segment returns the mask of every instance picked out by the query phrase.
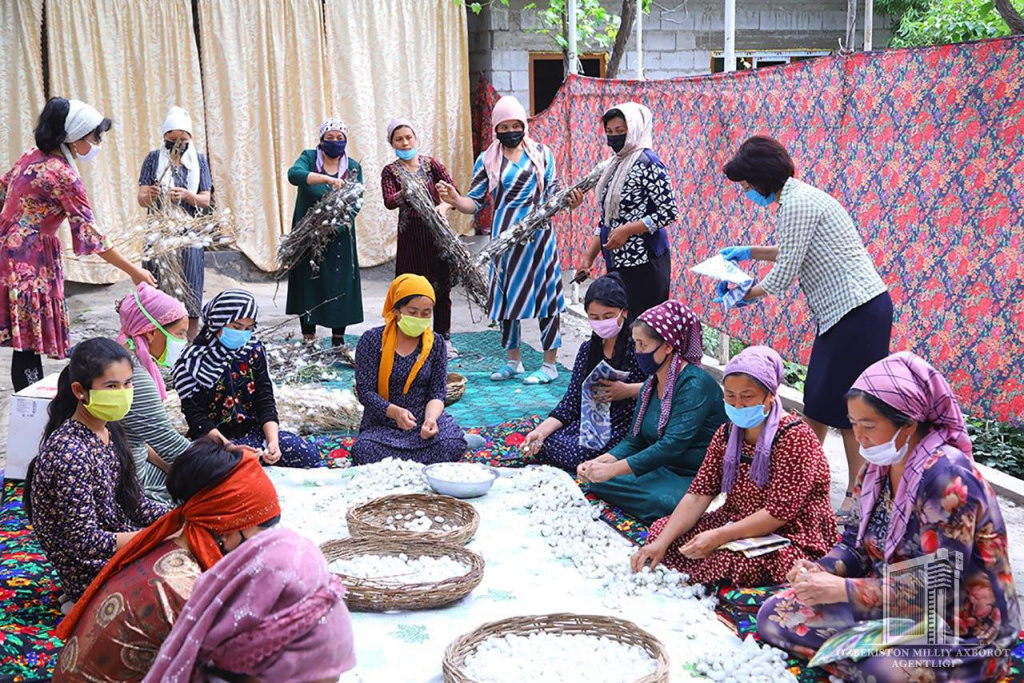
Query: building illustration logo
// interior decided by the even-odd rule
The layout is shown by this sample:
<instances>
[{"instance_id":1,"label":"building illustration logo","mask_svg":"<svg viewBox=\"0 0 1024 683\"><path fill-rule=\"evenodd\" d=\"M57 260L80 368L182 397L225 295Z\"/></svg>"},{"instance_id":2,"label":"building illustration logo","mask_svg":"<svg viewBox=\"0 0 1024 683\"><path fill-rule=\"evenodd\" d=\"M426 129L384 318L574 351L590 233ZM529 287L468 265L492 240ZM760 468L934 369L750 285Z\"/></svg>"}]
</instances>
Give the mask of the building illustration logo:
<instances>
[{"instance_id":1,"label":"building illustration logo","mask_svg":"<svg viewBox=\"0 0 1024 683\"><path fill-rule=\"evenodd\" d=\"M960 579L963 568L962 552L940 549L934 553L886 566L884 573L883 607L884 641L888 646L958 646L960 638L954 626L960 607Z\"/></svg>"}]
</instances>

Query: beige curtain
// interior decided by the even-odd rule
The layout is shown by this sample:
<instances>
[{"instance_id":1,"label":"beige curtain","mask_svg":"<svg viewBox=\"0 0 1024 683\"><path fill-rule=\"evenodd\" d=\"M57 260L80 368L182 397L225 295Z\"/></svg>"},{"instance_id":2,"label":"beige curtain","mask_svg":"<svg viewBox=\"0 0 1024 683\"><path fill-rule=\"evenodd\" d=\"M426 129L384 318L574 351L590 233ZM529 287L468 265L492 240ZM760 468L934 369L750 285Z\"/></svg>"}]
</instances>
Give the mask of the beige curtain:
<instances>
[{"instance_id":1,"label":"beige curtain","mask_svg":"<svg viewBox=\"0 0 1024 683\"><path fill-rule=\"evenodd\" d=\"M100 230L115 243L141 211L136 201L139 174L145 155L161 141L159 128L170 105L179 105L190 111L194 126L194 137L201 151L205 151L204 106L190 0L46 0L48 53L51 93L88 102L114 121L113 129L104 137L101 154L93 161L79 165ZM82 259L65 250L68 279L96 283L113 281L123 275L95 256Z\"/></svg>"},{"instance_id":2,"label":"beige curtain","mask_svg":"<svg viewBox=\"0 0 1024 683\"><path fill-rule=\"evenodd\" d=\"M266 270L274 268L279 238L290 228L296 190L287 182L287 170L304 149L314 147L327 102L324 72L325 55L320 0L201 0L199 5L210 158L219 205L230 207L240 228L239 248L260 267Z\"/></svg>"},{"instance_id":3,"label":"beige curtain","mask_svg":"<svg viewBox=\"0 0 1024 683\"><path fill-rule=\"evenodd\" d=\"M386 123L393 117L411 118L416 124L419 151L437 158L447 166L460 190L466 192L473 162L471 133L467 32L465 8L452 0L325 0L332 113L348 122L350 154L361 163L368 192L358 222L359 256L361 266L377 265L395 257L397 214L383 208L380 184L381 168L396 158L386 139ZM471 229L469 220L458 219L454 226L462 233Z\"/></svg>"},{"instance_id":4,"label":"beige curtain","mask_svg":"<svg viewBox=\"0 0 1024 683\"><path fill-rule=\"evenodd\" d=\"M0 146L0 174L5 173L25 151L34 145L33 134L36 118L45 103L41 49L42 0L4 0L0 5L0 110L0 137L4 138Z\"/></svg>"}]
</instances>

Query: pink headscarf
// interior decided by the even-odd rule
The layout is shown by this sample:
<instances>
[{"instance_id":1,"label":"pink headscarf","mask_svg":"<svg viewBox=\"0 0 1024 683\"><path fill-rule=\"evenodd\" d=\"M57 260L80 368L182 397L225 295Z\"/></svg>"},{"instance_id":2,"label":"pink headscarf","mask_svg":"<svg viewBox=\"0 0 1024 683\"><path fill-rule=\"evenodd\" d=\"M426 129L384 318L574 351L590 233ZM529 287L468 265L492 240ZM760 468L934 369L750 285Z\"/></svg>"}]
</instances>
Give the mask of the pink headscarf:
<instances>
[{"instance_id":1,"label":"pink headscarf","mask_svg":"<svg viewBox=\"0 0 1024 683\"><path fill-rule=\"evenodd\" d=\"M972 461L972 447L960 408L950 386L938 371L922 358L912 353L903 351L891 355L867 368L851 388L863 391L919 422L928 423L931 429L907 458L886 539L885 558L888 561L906 532L907 523L914 506L918 488L924 472L934 455L947 445L956 448ZM866 463L860 497L861 516L858 537L859 544L863 540L872 511L881 492L883 480L888 474L888 468Z\"/></svg>"},{"instance_id":2,"label":"pink headscarf","mask_svg":"<svg viewBox=\"0 0 1024 683\"><path fill-rule=\"evenodd\" d=\"M324 556L315 544L291 530L275 528L262 532L238 546L197 580L192 594L178 618L144 681L178 683L204 681L203 668L207 666L268 681L318 680L336 678L356 664L349 613L343 601L344 587L329 571Z\"/></svg>"},{"instance_id":3,"label":"pink headscarf","mask_svg":"<svg viewBox=\"0 0 1024 683\"><path fill-rule=\"evenodd\" d=\"M669 300L644 312L638 319L646 323L660 335L674 350L661 404L658 426L659 437L665 430L671 411L674 388L683 360L695 365L700 365L703 356L702 347L702 327L699 319L693 311L679 301ZM653 389L654 381L652 377L642 386L641 403L633 428L633 435L639 434Z\"/></svg>"},{"instance_id":4,"label":"pink headscarf","mask_svg":"<svg viewBox=\"0 0 1024 683\"><path fill-rule=\"evenodd\" d=\"M537 174L537 196L543 197L543 183L546 167L543 151L539 144L529 137L529 126L525 109L519 101L513 96L503 96L496 103L492 113L491 121L492 129L496 128L498 124L504 121L515 120L524 123L524 136L522 145L525 153L535 167ZM483 154L483 163L488 176L489 188L491 192L499 187L503 155L501 142L495 138Z\"/></svg>"},{"instance_id":5,"label":"pink headscarf","mask_svg":"<svg viewBox=\"0 0 1024 683\"><path fill-rule=\"evenodd\" d=\"M387 139L389 144L392 144L393 135L396 130L402 127L408 127L415 135L415 129L410 120L403 118L392 118L387 125Z\"/></svg>"},{"instance_id":6,"label":"pink headscarf","mask_svg":"<svg viewBox=\"0 0 1024 683\"><path fill-rule=\"evenodd\" d=\"M120 302L118 310L122 327L116 341L122 345L130 338L135 348L136 357L153 379L158 389L161 399L166 399L166 390L163 378L150 352L144 334L157 329L150 317L163 327L188 316L187 311L183 303L146 283L140 283L133 294L127 296Z\"/></svg>"},{"instance_id":7,"label":"pink headscarf","mask_svg":"<svg viewBox=\"0 0 1024 683\"><path fill-rule=\"evenodd\" d=\"M782 358L771 348L764 346L753 346L745 349L728 363L724 373L725 378L733 374L746 374L763 384L771 393L776 394L774 403L769 412L755 446L755 454L751 468L751 477L758 488L763 488L769 479L772 446L784 411L781 400L776 393L784 378L784 364ZM733 424L731 428L723 464L722 490L727 493L731 491L735 481L736 471L742 452L745 430Z\"/></svg>"}]
</instances>

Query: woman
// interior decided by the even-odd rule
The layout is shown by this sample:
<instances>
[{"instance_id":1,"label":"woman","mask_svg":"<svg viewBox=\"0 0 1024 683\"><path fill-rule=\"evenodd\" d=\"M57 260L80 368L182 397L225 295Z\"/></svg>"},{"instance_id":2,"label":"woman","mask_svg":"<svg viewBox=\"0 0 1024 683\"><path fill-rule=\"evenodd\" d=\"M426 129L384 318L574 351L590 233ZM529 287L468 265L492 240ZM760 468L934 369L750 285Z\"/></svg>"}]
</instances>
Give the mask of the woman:
<instances>
[{"instance_id":1,"label":"woman","mask_svg":"<svg viewBox=\"0 0 1024 683\"><path fill-rule=\"evenodd\" d=\"M0 180L0 346L13 347L11 374L14 391L18 391L43 378L40 353L59 359L66 358L70 349L69 318L65 301L61 245L57 232L63 221L69 220L74 252L78 255L96 254L131 277L134 283L156 284L151 274L127 261L95 228L93 213L76 163L92 161L99 152L102 134L110 130L111 122L92 107L80 101L54 97L45 104L34 133L37 148L27 151Z\"/></svg>"},{"instance_id":2,"label":"woman","mask_svg":"<svg viewBox=\"0 0 1024 683\"><path fill-rule=\"evenodd\" d=\"M689 575L692 582L711 584L727 581L740 587L782 583L797 559L818 559L829 551L836 541L835 521L829 502L829 464L811 428L798 417L785 412L777 392L785 376L782 358L769 347L748 347L730 361L724 372L725 411L730 420L713 437L705 458L687 493L669 518L660 519L652 525L647 543L632 558L633 571L664 561L667 566ZM717 549L730 541L776 534L789 540L790 545L770 553L749 558L738 552ZM723 506L705 515L708 506L722 491L727 495Z\"/></svg>"},{"instance_id":3,"label":"woman","mask_svg":"<svg viewBox=\"0 0 1024 683\"><path fill-rule=\"evenodd\" d=\"M521 319L539 318L544 359L542 367L525 378L523 384L547 384L557 379L557 353L561 346L560 313L565 307L562 289L561 272L554 230L538 229L530 242L513 246L492 265L489 296L491 320L500 321L503 347L507 350L508 363L491 375L493 381L506 381L525 372L521 360ZM491 118L497 139L476 159L471 189L467 196L461 196L452 184L442 180L437 187L440 199L466 214L476 214L488 193L492 195L495 207L491 238L495 239L559 190L554 158L549 148L529 137L526 112L516 98L505 95L496 104Z\"/></svg>"},{"instance_id":4,"label":"woman","mask_svg":"<svg viewBox=\"0 0 1024 683\"><path fill-rule=\"evenodd\" d=\"M859 502L838 546L818 562L797 561L788 577L793 586L768 600L758 614L758 630L764 641L802 657L812 657L828 637L851 628L869 628L871 621L893 616L883 611L883 597L913 624L929 623L928 633L916 642L898 646L916 650L917 669L907 669L905 651L885 649L861 661L839 660L824 667L845 680L1000 681L1008 671L1008 655L1021 628L1020 606L1011 571L1006 528L995 493L975 466L962 414L948 382L921 357L901 351L866 368L847 396L849 415L866 464L858 476L854 492ZM931 576L942 575L941 563L959 581L942 594L936 608L922 614L926 596L918 579L923 568ZM922 563L922 567L885 578L887 569ZM940 643L960 639L951 646L923 644L930 635L938 635Z\"/></svg>"},{"instance_id":5,"label":"woman","mask_svg":"<svg viewBox=\"0 0 1024 683\"><path fill-rule=\"evenodd\" d=\"M243 542L272 527L281 519L277 493L253 452L229 451L220 443L206 437L196 442L174 465L167 483L178 506L138 535L109 561L68 616L58 626L57 635L66 643L54 671L54 681L141 681L154 661L158 651L190 597L197 579Z\"/></svg>"},{"instance_id":6,"label":"woman","mask_svg":"<svg viewBox=\"0 0 1024 683\"><path fill-rule=\"evenodd\" d=\"M445 338L450 356L457 354L450 340L451 318L451 278L448 263L441 258L432 233L417 212L407 204L404 198L400 179L403 173L410 173L424 185L440 215L445 216L452 206L440 200L436 186L442 182L455 185L447 169L436 159L418 153L417 137L411 123L404 119L394 119L388 125L388 140L398 159L382 168L381 179L384 203L389 210L399 209L395 276L406 273L422 275L431 283L437 297L434 312L434 332Z\"/></svg>"},{"instance_id":7,"label":"woman","mask_svg":"<svg viewBox=\"0 0 1024 683\"><path fill-rule=\"evenodd\" d=\"M783 145L771 138L755 136L745 141L723 169L728 179L739 184L748 198L761 207L778 202L777 246L729 247L722 251L723 256L737 262L750 259L774 262L767 276L744 293L742 288L728 292L726 282L720 285L719 295L743 306L765 295L782 296L798 278L818 327L810 358L804 389L805 418L823 444L830 426L842 431L849 472L846 499L840 509L844 520L852 503L852 483L863 462L847 416L844 395L863 369L888 355L894 307L886 286L878 275L849 214L832 196L795 178L795 165Z\"/></svg>"},{"instance_id":8,"label":"woman","mask_svg":"<svg viewBox=\"0 0 1024 683\"><path fill-rule=\"evenodd\" d=\"M272 382L268 372L266 352L262 344L253 337L259 310L253 295L246 290L230 289L220 293L207 302L202 311L204 326L192 345L185 350L174 367L174 382L189 429L189 437L193 439L208 435L224 443L232 442L259 450L265 448L264 461L269 464L280 462L282 466L310 468L320 466L321 459L314 445L296 435L280 430Z\"/></svg>"},{"instance_id":9,"label":"woman","mask_svg":"<svg viewBox=\"0 0 1024 683\"><path fill-rule=\"evenodd\" d=\"M575 275L581 280L588 276L598 254L602 249L607 270L621 274L629 295L629 308L636 315L669 299L671 260L667 227L677 220L678 211L671 180L666 167L653 151L653 117L648 107L628 101L609 110L601 117L608 143L615 155L598 182L595 191L600 202L602 219L591 240L584 261ZM577 208L583 200L583 194L577 189L570 194L570 207Z\"/></svg>"},{"instance_id":10,"label":"woman","mask_svg":"<svg viewBox=\"0 0 1024 683\"><path fill-rule=\"evenodd\" d=\"M121 327L117 341L131 350L133 367L132 382L134 390L131 408L121 421L145 494L161 503L170 504L171 499L166 487L166 470L191 444L172 424L163 403L166 398L165 384L160 368L172 368L188 343L184 338L188 331L189 319L185 305L174 298L146 284L142 283L118 304Z\"/></svg>"},{"instance_id":11,"label":"woman","mask_svg":"<svg viewBox=\"0 0 1024 683\"><path fill-rule=\"evenodd\" d=\"M332 346L343 348L346 326L363 322L362 295L354 222L352 227L340 226L336 236L328 245L318 272L315 276L307 258L301 260L289 274L286 312L290 315L299 315L302 337L308 342L314 342L317 325L332 328ZM341 187L347 182L363 183L361 165L346 154L348 126L339 119L329 118L320 126L320 142L317 148L303 151L288 172L288 181L298 188L292 222L292 229L330 191Z\"/></svg>"},{"instance_id":12,"label":"woman","mask_svg":"<svg viewBox=\"0 0 1024 683\"><path fill-rule=\"evenodd\" d=\"M353 462L357 465L369 464L390 457L430 464L457 460L467 451L467 444L461 430L444 408L447 379L447 354L444 340L433 334L430 326L435 295L429 282L420 275L403 274L394 280L387 293L382 313L386 325L366 331L360 338L356 352L356 391L364 411L359 433L352 447Z\"/></svg>"},{"instance_id":13,"label":"woman","mask_svg":"<svg viewBox=\"0 0 1024 683\"><path fill-rule=\"evenodd\" d=\"M556 466L574 473L581 463L599 456L607 448L615 446L626 436L635 408L635 400L645 378L637 363L630 329L626 324L629 314L626 289L620 274L613 273L593 281L585 294L585 307L592 330L592 336L580 346L567 391L555 409L538 427L527 435L520 449L526 454L534 454L538 462ZM609 378L592 385L584 382L602 362L629 375L623 382ZM597 446L595 435L606 437L606 441Z\"/></svg>"},{"instance_id":14,"label":"woman","mask_svg":"<svg viewBox=\"0 0 1024 683\"><path fill-rule=\"evenodd\" d=\"M60 374L57 394L51 402L40 454L31 463L27 477L25 497L29 502L27 510L44 553L55 569L66 597L75 602L111 557L141 529L163 515L167 508L144 497L127 443L119 422L132 404L132 363L130 353L111 339L97 338L77 343L67 367Z\"/></svg>"},{"instance_id":15,"label":"woman","mask_svg":"<svg viewBox=\"0 0 1024 683\"><path fill-rule=\"evenodd\" d=\"M700 366L702 355L701 324L695 314L679 301L670 300L643 313L632 326L636 360L642 372L647 375L634 416L632 429L622 441L608 452L579 466L576 474L591 484L589 490L607 502L648 523L669 515L684 495L704 459L707 448L715 432L726 420L720 386Z\"/></svg>"}]
</instances>

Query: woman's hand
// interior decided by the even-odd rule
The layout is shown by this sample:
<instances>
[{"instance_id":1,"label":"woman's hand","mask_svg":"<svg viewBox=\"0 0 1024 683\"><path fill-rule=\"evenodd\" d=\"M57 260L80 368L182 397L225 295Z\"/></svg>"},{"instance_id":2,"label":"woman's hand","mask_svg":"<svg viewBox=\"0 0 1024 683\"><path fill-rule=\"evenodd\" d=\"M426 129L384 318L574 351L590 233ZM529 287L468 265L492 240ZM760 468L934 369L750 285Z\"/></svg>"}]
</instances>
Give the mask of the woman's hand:
<instances>
[{"instance_id":1,"label":"woman's hand","mask_svg":"<svg viewBox=\"0 0 1024 683\"><path fill-rule=\"evenodd\" d=\"M809 571L796 576L792 584L797 599L806 606L813 606L848 602L845 579L823 571L813 572Z\"/></svg>"},{"instance_id":2,"label":"woman's hand","mask_svg":"<svg viewBox=\"0 0 1024 683\"><path fill-rule=\"evenodd\" d=\"M584 471L586 476L581 477L591 483L602 483L618 476L617 467L618 461L612 462L603 462L597 459L580 464L580 468L586 467Z\"/></svg>"},{"instance_id":3,"label":"woman's hand","mask_svg":"<svg viewBox=\"0 0 1024 683\"><path fill-rule=\"evenodd\" d=\"M629 384L619 381L605 379L599 381L599 386L595 392L595 399L601 402L615 402L633 397L634 393L633 390Z\"/></svg>"},{"instance_id":4,"label":"woman's hand","mask_svg":"<svg viewBox=\"0 0 1024 683\"><path fill-rule=\"evenodd\" d=\"M387 411L387 416L396 422L399 429L406 431L410 431L417 426L416 420L413 414L408 410L392 404Z\"/></svg>"},{"instance_id":5,"label":"woman's hand","mask_svg":"<svg viewBox=\"0 0 1024 683\"><path fill-rule=\"evenodd\" d=\"M572 282L581 283L590 278L591 273L594 263L594 259L587 259L581 263L579 267L576 270Z\"/></svg>"},{"instance_id":6,"label":"woman's hand","mask_svg":"<svg viewBox=\"0 0 1024 683\"><path fill-rule=\"evenodd\" d=\"M447 214L451 211L453 207L449 204L445 202L442 202L435 207L435 212L441 217L447 219Z\"/></svg>"},{"instance_id":7,"label":"woman's hand","mask_svg":"<svg viewBox=\"0 0 1024 683\"><path fill-rule=\"evenodd\" d=\"M452 205L456 204L460 196L456 188L451 184L442 180L443 181L438 181L435 187L442 202Z\"/></svg>"},{"instance_id":8,"label":"woman's hand","mask_svg":"<svg viewBox=\"0 0 1024 683\"><path fill-rule=\"evenodd\" d=\"M603 246L607 249L612 251L617 250L624 246L627 240L631 235L630 231L624 226L619 226L610 232L607 240Z\"/></svg>"},{"instance_id":9,"label":"woman's hand","mask_svg":"<svg viewBox=\"0 0 1024 683\"><path fill-rule=\"evenodd\" d=\"M133 282L136 286L144 282L154 287L158 286L152 273L138 266L133 266L132 270L129 274Z\"/></svg>"},{"instance_id":10,"label":"woman's hand","mask_svg":"<svg viewBox=\"0 0 1024 683\"><path fill-rule=\"evenodd\" d=\"M339 189L345 185L345 180L342 178L327 176L327 183L331 190Z\"/></svg>"},{"instance_id":11,"label":"woman's hand","mask_svg":"<svg viewBox=\"0 0 1024 683\"><path fill-rule=\"evenodd\" d=\"M646 565L652 569L662 562L667 549L667 544L662 544L660 536L658 539L643 546L631 557L630 564L631 568L634 573L640 572Z\"/></svg>"},{"instance_id":12,"label":"woman's hand","mask_svg":"<svg viewBox=\"0 0 1024 683\"><path fill-rule=\"evenodd\" d=\"M569 206L572 210L578 208L582 203L584 196L583 192L577 188L570 191L567 196Z\"/></svg>"},{"instance_id":13,"label":"woman's hand","mask_svg":"<svg viewBox=\"0 0 1024 683\"><path fill-rule=\"evenodd\" d=\"M689 559L695 560L705 558L714 552L721 544L721 540L718 534L719 529L712 529L698 534L681 548L682 554Z\"/></svg>"},{"instance_id":14,"label":"woman's hand","mask_svg":"<svg viewBox=\"0 0 1024 683\"><path fill-rule=\"evenodd\" d=\"M522 454L526 456L534 455L540 451L543 446L546 437L538 428L527 434L519 449Z\"/></svg>"},{"instance_id":15,"label":"woman's hand","mask_svg":"<svg viewBox=\"0 0 1024 683\"><path fill-rule=\"evenodd\" d=\"M268 441L266 450L262 457L263 461L267 464L273 465L281 459L282 455L278 439L273 439Z\"/></svg>"},{"instance_id":16,"label":"woman's hand","mask_svg":"<svg viewBox=\"0 0 1024 683\"><path fill-rule=\"evenodd\" d=\"M424 420L420 433L421 439L426 440L432 438L438 434L438 425L436 419L428 418Z\"/></svg>"},{"instance_id":17,"label":"woman's hand","mask_svg":"<svg viewBox=\"0 0 1024 683\"><path fill-rule=\"evenodd\" d=\"M172 201L179 203L187 203L195 206L198 200L196 195L184 188L176 187L172 187L169 191L169 195Z\"/></svg>"},{"instance_id":18,"label":"woman's hand","mask_svg":"<svg viewBox=\"0 0 1024 683\"><path fill-rule=\"evenodd\" d=\"M593 462L602 463L613 463L618 462L617 458L609 453L605 453L592 460Z\"/></svg>"},{"instance_id":19,"label":"woman's hand","mask_svg":"<svg viewBox=\"0 0 1024 683\"><path fill-rule=\"evenodd\" d=\"M822 572L823 568L819 564L803 559L798 559L786 575L786 581L793 584L797 577L805 573Z\"/></svg>"}]
</instances>

